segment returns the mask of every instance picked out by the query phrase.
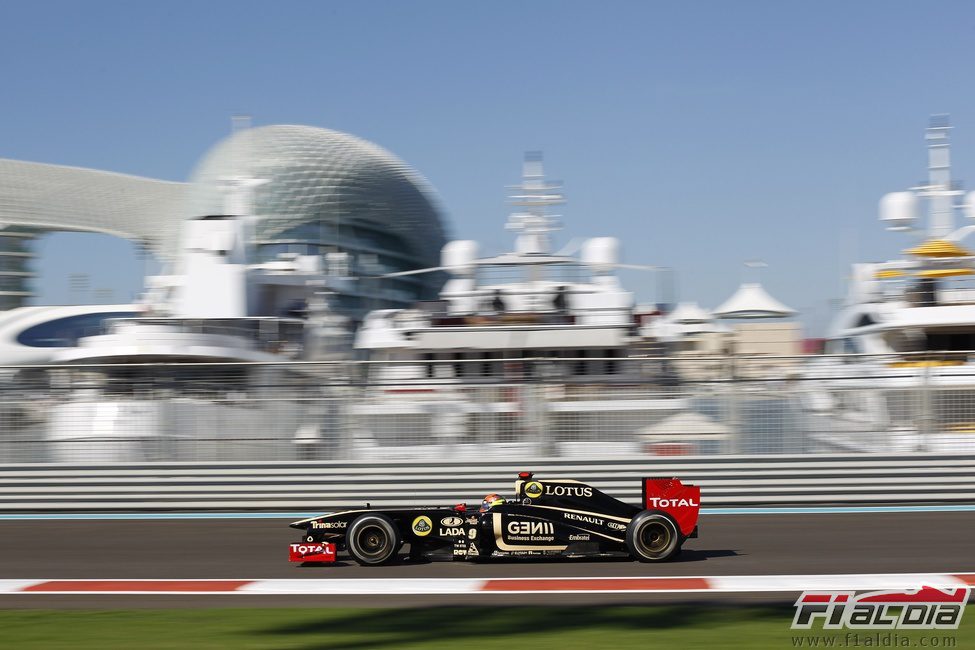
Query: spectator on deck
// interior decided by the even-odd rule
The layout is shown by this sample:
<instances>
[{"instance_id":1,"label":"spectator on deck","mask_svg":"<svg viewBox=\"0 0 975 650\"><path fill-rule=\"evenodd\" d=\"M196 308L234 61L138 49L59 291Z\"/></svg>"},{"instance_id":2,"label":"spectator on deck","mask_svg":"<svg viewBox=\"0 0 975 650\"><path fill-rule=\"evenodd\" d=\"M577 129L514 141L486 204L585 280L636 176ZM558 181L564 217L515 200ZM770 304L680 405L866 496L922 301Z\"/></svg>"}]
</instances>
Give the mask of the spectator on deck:
<instances>
[{"instance_id":1,"label":"spectator on deck","mask_svg":"<svg viewBox=\"0 0 975 650\"><path fill-rule=\"evenodd\" d=\"M563 314L568 313L568 308L567 287L563 285L558 287L553 301L553 306L556 312Z\"/></svg>"},{"instance_id":2,"label":"spectator on deck","mask_svg":"<svg viewBox=\"0 0 975 650\"><path fill-rule=\"evenodd\" d=\"M493 310L496 314L500 314L504 313L505 309L505 304L503 296L501 290L497 289L495 292L494 297L491 304Z\"/></svg>"}]
</instances>

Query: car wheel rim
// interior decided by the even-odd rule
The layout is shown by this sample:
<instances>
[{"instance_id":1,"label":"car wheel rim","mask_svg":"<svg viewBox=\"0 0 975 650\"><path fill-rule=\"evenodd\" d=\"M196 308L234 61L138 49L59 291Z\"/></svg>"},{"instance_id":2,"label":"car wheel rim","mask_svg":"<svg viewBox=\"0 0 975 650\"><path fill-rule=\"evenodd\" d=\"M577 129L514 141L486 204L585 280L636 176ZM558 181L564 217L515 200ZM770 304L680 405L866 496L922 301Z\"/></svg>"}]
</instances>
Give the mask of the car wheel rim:
<instances>
[{"instance_id":1,"label":"car wheel rim","mask_svg":"<svg viewBox=\"0 0 975 650\"><path fill-rule=\"evenodd\" d=\"M649 553L654 555L662 553L670 546L672 538L671 532L667 526L660 522L651 522L644 526L640 532L640 540L642 545Z\"/></svg>"},{"instance_id":2,"label":"car wheel rim","mask_svg":"<svg viewBox=\"0 0 975 650\"><path fill-rule=\"evenodd\" d=\"M357 537L358 545L363 555L370 558L380 557L384 555L388 546L388 537L383 529L376 526L368 526L359 531Z\"/></svg>"}]
</instances>

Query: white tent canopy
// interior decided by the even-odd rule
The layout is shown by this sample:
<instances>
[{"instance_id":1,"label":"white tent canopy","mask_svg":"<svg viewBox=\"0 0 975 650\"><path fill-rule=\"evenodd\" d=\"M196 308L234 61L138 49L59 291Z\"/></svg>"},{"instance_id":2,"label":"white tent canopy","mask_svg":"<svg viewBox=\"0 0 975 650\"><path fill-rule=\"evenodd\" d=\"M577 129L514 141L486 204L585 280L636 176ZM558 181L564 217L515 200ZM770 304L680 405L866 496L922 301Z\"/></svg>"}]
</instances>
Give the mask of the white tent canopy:
<instances>
[{"instance_id":1,"label":"white tent canopy","mask_svg":"<svg viewBox=\"0 0 975 650\"><path fill-rule=\"evenodd\" d=\"M726 334L731 332L727 326L717 322L712 314L701 307L695 302L682 302L668 315L654 320L642 330L644 335L664 341L676 341L686 337L707 334Z\"/></svg>"},{"instance_id":2,"label":"white tent canopy","mask_svg":"<svg viewBox=\"0 0 975 650\"><path fill-rule=\"evenodd\" d=\"M670 416L659 422L641 429L638 433L645 436L651 436L663 434L693 434L697 436L711 435L716 436L725 435L730 432L729 428L709 417L694 411L682 411Z\"/></svg>"},{"instance_id":3,"label":"white tent canopy","mask_svg":"<svg viewBox=\"0 0 975 650\"><path fill-rule=\"evenodd\" d=\"M702 308L695 302L681 302L667 317L668 320L675 323L700 323L711 322L714 318L712 315Z\"/></svg>"},{"instance_id":4,"label":"white tent canopy","mask_svg":"<svg viewBox=\"0 0 975 650\"><path fill-rule=\"evenodd\" d=\"M715 317L731 319L760 318L782 318L795 315L797 312L771 297L759 283L743 283L732 296L712 312Z\"/></svg>"}]
</instances>

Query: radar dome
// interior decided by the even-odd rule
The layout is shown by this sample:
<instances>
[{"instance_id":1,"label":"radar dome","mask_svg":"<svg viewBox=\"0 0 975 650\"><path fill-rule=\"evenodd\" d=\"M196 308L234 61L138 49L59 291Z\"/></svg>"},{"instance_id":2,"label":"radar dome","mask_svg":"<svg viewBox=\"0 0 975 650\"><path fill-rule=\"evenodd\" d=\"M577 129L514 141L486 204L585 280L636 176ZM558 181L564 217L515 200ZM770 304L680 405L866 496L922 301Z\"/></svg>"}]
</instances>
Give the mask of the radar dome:
<instances>
[{"instance_id":1,"label":"radar dome","mask_svg":"<svg viewBox=\"0 0 975 650\"><path fill-rule=\"evenodd\" d=\"M965 213L967 217L971 219L975 219L975 191L971 191L966 194L965 200Z\"/></svg>"},{"instance_id":2,"label":"radar dome","mask_svg":"<svg viewBox=\"0 0 975 650\"><path fill-rule=\"evenodd\" d=\"M879 206L880 220L887 224L887 229L896 231L907 230L913 226L918 214L918 198L913 192L895 192L886 194L881 200Z\"/></svg>"},{"instance_id":3,"label":"radar dome","mask_svg":"<svg viewBox=\"0 0 975 650\"><path fill-rule=\"evenodd\" d=\"M478 255L478 246L477 242L469 240L456 240L448 243L443 247L441 257L443 266L448 268L450 272L456 275L470 275L474 270L474 264Z\"/></svg>"},{"instance_id":4,"label":"radar dome","mask_svg":"<svg viewBox=\"0 0 975 650\"><path fill-rule=\"evenodd\" d=\"M595 273L610 273L619 260L619 251L620 247L619 240L613 237L596 237L588 240L584 243L581 256L583 263L589 266Z\"/></svg>"}]
</instances>

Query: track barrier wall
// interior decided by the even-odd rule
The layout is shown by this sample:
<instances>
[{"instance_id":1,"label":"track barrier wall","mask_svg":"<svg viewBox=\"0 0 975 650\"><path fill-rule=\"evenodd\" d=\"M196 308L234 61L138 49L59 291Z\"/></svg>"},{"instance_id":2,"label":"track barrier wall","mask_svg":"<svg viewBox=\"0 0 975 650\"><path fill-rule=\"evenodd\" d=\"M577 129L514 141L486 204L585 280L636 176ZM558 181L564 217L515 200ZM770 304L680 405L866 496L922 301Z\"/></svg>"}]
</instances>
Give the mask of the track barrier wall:
<instances>
[{"instance_id":1,"label":"track barrier wall","mask_svg":"<svg viewBox=\"0 0 975 650\"><path fill-rule=\"evenodd\" d=\"M212 511L322 511L361 506L452 505L457 502L478 503L486 492L510 493L518 471L533 470L539 478L576 478L636 505L640 499L640 479L645 476L675 476L702 487L702 506L710 506L975 503L975 455L919 455L911 457L788 456L770 457L740 456L620 460L528 459L515 463L386 462L197 463L125 465L0 465L0 512L166 511L187 510Z\"/></svg>"}]
</instances>

